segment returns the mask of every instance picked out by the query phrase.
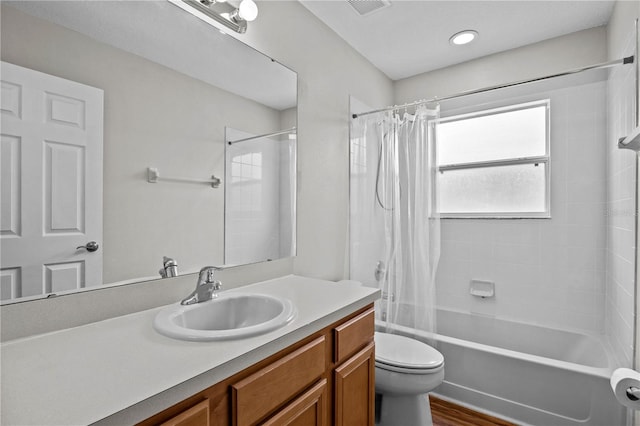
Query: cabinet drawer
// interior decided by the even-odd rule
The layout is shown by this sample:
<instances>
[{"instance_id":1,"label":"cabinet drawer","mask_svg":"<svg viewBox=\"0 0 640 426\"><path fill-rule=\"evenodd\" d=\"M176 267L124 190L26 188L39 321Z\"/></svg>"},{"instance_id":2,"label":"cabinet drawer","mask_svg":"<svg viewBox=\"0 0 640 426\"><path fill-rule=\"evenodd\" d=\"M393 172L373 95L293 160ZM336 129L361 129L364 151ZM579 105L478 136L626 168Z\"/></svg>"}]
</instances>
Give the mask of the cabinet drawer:
<instances>
[{"instance_id":1,"label":"cabinet drawer","mask_svg":"<svg viewBox=\"0 0 640 426\"><path fill-rule=\"evenodd\" d=\"M184 411L176 416L161 424L160 426L210 426L210 415L209 400L207 399L192 407Z\"/></svg>"},{"instance_id":2,"label":"cabinet drawer","mask_svg":"<svg viewBox=\"0 0 640 426\"><path fill-rule=\"evenodd\" d=\"M334 328L334 362L339 363L353 354L373 340L375 322L374 317L374 309L372 308Z\"/></svg>"},{"instance_id":3,"label":"cabinet drawer","mask_svg":"<svg viewBox=\"0 0 640 426\"><path fill-rule=\"evenodd\" d=\"M262 424L264 426L327 426L327 379L322 379L321 381L285 407L269 420Z\"/></svg>"},{"instance_id":4,"label":"cabinet drawer","mask_svg":"<svg viewBox=\"0 0 640 426\"><path fill-rule=\"evenodd\" d=\"M321 336L297 350L231 386L232 392L232 425L237 426L246 426L255 424L281 406L317 380L325 372L325 337Z\"/></svg>"}]
</instances>

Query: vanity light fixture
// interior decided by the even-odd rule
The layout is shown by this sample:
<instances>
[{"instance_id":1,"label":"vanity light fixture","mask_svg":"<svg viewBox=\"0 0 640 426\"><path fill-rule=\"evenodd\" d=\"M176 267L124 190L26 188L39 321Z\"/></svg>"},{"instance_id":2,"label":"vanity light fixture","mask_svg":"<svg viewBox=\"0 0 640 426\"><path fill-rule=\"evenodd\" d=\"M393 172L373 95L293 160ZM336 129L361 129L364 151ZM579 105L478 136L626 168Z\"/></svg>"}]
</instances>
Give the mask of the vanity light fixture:
<instances>
[{"instance_id":1,"label":"vanity light fixture","mask_svg":"<svg viewBox=\"0 0 640 426\"><path fill-rule=\"evenodd\" d=\"M249 22L254 21L257 17L258 13L258 9L256 3L252 0L242 0L236 10L232 16L232 20L234 15L238 18Z\"/></svg>"},{"instance_id":2,"label":"vanity light fixture","mask_svg":"<svg viewBox=\"0 0 640 426\"><path fill-rule=\"evenodd\" d=\"M465 30L457 33L450 37L449 42L454 45L464 45L469 43L473 41L478 36L478 32L471 30Z\"/></svg>"},{"instance_id":3,"label":"vanity light fixture","mask_svg":"<svg viewBox=\"0 0 640 426\"><path fill-rule=\"evenodd\" d=\"M241 34L246 32L248 22L255 20L258 14L258 9L256 3L252 0L241 0L238 4L237 0L233 5L232 2L225 0L169 0L170 2L205 21L209 23L215 22L223 25Z\"/></svg>"}]
</instances>

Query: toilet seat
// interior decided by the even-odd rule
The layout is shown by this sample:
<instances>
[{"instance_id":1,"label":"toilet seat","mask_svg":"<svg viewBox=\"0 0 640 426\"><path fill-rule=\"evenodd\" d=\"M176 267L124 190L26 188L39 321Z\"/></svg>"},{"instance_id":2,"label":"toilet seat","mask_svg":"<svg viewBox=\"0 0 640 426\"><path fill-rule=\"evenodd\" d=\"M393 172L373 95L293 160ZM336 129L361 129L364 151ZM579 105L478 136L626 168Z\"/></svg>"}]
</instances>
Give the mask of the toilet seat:
<instances>
[{"instance_id":1,"label":"toilet seat","mask_svg":"<svg viewBox=\"0 0 640 426\"><path fill-rule=\"evenodd\" d=\"M428 345L419 341L403 336L384 333L376 332L374 337L376 346L375 363L376 367L391 371L413 374L426 374L438 372L444 366L444 357L440 352Z\"/></svg>"}]
</instances>

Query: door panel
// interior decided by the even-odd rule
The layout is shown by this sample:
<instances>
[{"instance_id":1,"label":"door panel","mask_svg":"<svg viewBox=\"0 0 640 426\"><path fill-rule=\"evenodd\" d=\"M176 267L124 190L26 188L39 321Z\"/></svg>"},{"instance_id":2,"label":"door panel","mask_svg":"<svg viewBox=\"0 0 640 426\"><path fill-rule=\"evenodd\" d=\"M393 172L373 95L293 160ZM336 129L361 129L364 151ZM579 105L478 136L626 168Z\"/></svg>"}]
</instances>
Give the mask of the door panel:
<instances>
[{"instance_id":1,"label":"door panel","mask_svg":"<svg viewBox=\"0 0 640 426\"><path fill-rule=\"evenodd\" d=\"M5 300L10 299L21 297L21 290L18 284L21 282L20 275L21 271L20 268L9 268L0 270L0 296L1 300Z\"/></svg>"},{"instance_id":2,"label":"door panel","mask_svg":"<svg viewBox=\"0 0 640 426\"><path fill-rule=\"evenodd\" d=\"M71 262L45 265L45 272L44 287L46 293L53 293L75 289L81 287L83 279L85 275L85 265L83 261L78 262Z\"/></svg>"},{"instance_id":3,"label":"door panel","mask_svg":"<svg viewBox=\"0 0 640 426\"><path fill-rule=\"evenodd\" d=\"M6 135L2 134L0 138L0 167L2 171L0 186L0 235L3 237L18 237L20 233L21 206L20 201L20 173L21 141L19 137Z\"/></svg>"},{"instance_id":4,"label":"door panel","mask_svg":"<svg viewBox=\"0 0 640 426\"><path fill-rule=\"evenodd\" d=\"M84 189L85 182L84 163L85 151L84 147L45 141L44 179L45 201L44 221L45 225L44 234L62 233L83 233L85 220Z\"/></svg>"},{"instance_id":5,"label":"door panel","mask_svg":"<svg viewBox=\"0 0 640 426\"><path fill-rule=\"evenodd\" d=\"M81 288L102 283L102 251L89 252L78 248L90 241L102 242L102 163L103 141L103 91L95 88L10 64L2 62L1 109L1 187L0 268L2 272L2 300L32 296Z\"/></svg>"}]
</instances>

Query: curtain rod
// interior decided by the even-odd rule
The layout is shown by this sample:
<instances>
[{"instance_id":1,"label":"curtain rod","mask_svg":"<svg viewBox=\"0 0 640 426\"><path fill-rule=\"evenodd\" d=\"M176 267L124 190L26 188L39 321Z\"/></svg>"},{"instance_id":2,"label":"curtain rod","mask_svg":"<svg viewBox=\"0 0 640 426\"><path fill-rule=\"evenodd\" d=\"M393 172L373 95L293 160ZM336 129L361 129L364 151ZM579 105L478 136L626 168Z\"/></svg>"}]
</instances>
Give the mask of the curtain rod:
<instances>
[{"instance_id":1,"label":"curtain rod","mask_svg":"<svg viewBox=\"0 0 640 426\"><path fill-rule=\"evenodd\" d=\"M396 105L361 113L356 113L352 114L352 118L357 118L362 116L385 111L400 109L419 105L431 102L435 102L454 99L475 94L532 83L558 77L579 73L585 71L596 69L601 69L613 67L619 65L634 64L634 55L623 58L607 62L570 70L559 73L532 79L524 80L467 91L447 96L416 101L400 105Z\"/></svg>"},{"instance_id":2,"label":"curtain rod","mask_svg":"<svg viewBox=\"0 0 640 426\"><path fill-rule=\"evenodd\" d=\"M287 133L292 133L296 132L296 127L292 127L292 128L285 130L283 130L276 132L249 137L231 141L230 139L227 143L230 145L237 143L242 142L264 138L281 135Z\"/></svg>"}]
</instances>

